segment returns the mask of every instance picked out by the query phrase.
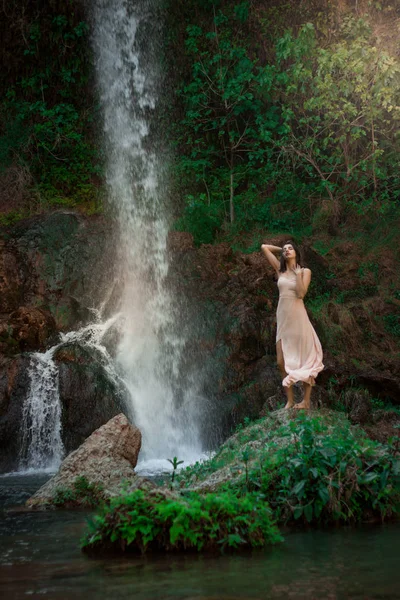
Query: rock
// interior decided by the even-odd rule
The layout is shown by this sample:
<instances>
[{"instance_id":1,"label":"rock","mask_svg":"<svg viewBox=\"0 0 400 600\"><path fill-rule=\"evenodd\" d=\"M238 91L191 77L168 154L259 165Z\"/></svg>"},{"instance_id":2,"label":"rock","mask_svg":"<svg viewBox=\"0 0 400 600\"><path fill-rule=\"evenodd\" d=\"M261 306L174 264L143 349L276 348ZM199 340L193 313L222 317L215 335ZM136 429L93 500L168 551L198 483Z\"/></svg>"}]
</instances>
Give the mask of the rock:
<instances>
[{"instance_id":1,"label":"rock","mask_svg":"<svg viewBox=\"0 0 400 600\"><path fill-rule=\"evenodd\" d=\"M42 308L28 307L20 307L10 315L10 325L12 329L12 336L15 340L21 352L32 351L44 351L49 344L49 339L56 337L56 324L54 319L50 312Z\"/></svg>"},{"instance_id":2,"label":"rock","mask_svg":"<svg viewBox=\"0 0 400 600\"><path fill-rule=\"evenodd\" d=\"M18 255L14 249L9 248L4 240L0 239L0 314L9 313L16 309L23 300L24 292L24 270Z\"/></svg>"},{"instance_id":3,"label":"rock","mask_svg":"<svg viewBox=\"0 0 400 600\"><path fill-rule=\"evenodd\" d=\"M399 426L400 428L400 416L399 411L380 409L373 412L372 416L373 424L369 423L365 426L363 428L369 437L374 440L378 441L381 443L387 443L389 438L398 437L400 433Z\"/></svg>"},{"instance_id":4,"label":"rock","mask_svg":"<svg viewBox=\"0 0 400 600\"><path fill-rule=\"evenodd\" d=\"M93 319L93 308L104 299L107 290L113 287L113 283L116 276L114 261L114 246L112 242L112 228L103 217L95 216L87 217L71 211L61 211L22 220L0 235L0 314L15 312L20 306L33 306L50 311L55 320L58 329L67 330L75 329Z\"/></svg>"},{"instance_id":5,"label":"rock","mask_svg":"<svg viewBox=\"0 0 400 600\"><path fill-rule=\"evenodd\" d=\"M393 403L398 404L400 403L400 376L396 376L394 372L390 372L383 373L377 369L370 369L362 371L357 378L357 382L368 389L370 393L374 396L390 399Z\"/></svg>"},{"instance_id":6,"label":"rock","mask_svg":"<svg viewBox=\"0 0 400 600\"><path fill-rule=\"evenodd\" d=\"M259 414L260 417L266 417L270 413L282 407L282 401L284 401L284 397L282 393L277 393L266 399L264 405Z\"/></svg>"},{"instance_id":7,"label":"rock","mask_svg":"<svg viewBox=\"0 0 400 600\"><path fill-rule=\"evenodd\" d=\"M20 426L22 419L23 404L29 385L28 369L30 358L25 356L21 356L14 358L5 358L0 356L0 473L9 472L14 470L18 467L21 436L20 433Z\"/></svg>"},{"instance_id":8,"label":"rock","mask_svg":"<svg viewBox=\"0 0 400 600\"><path fill-rule=\"evenodd\" d=\"M350 421L354 424L359 424L363 425L371 421L372 409L370 394L366 390L348 389L343 394L343 404L348 408Z\"/></svg>"},{"instance_id":9,"label":"rock","mask_svg":"<svg viewBox=\"0 0 400 600\"><path fill-rule=\"evenodd\" d=\"M269 413L265 419L252 423L226 440L220 447L216 456L216 465L222 465L214 471L205 470L202 474L201 469L192 473L187 481L185 473L180 475L181 485L186 483L187 489L201 493L214 492L227 482L231 483L241 477L245 470L245 464L243 460L243 455L245 451L249 453L249 459L248 464L249 468L255 468L259 459L260 451L271 438L271 434L282 425L286 424L296 416L293 412L282 408ZM274 437L274 443L282 447L293 443L290 436L278 436Z\"/></svg>"},{"instance_id":10,"label":"rock","mask_svg":"<svg viewBox=\"0 0 400 600\"><path fill-rule=\"evenodd\" d=\"M59 368L59 394L62 411L61 416L61 432L63 444L67 453L77 449L92 432L107 422L113 417L125 411L127 392L122 382L116 378L112 380L106 370L103 357L95 349L70 343L61 345L55 354L54 358ZM29 370L31 359L29 353L11 357L8 353L0 357L0 473L17 469L19 465L20 447L23 433L21 427L23 406L29 392L30 384ZM34 335L34 328L27 336L32 340L29 335Z\"/></svg>"},{"instance_id":11,"label":"rock","mask_svg":"<svg viewBox=\"0 0 400 600\"><path fill-rule=\"evenodd\" d=\"M98 429L76 450L67 456L62 463L58 472L27 501L27 507L43 507L50 504L56 493L57 489L74 489L74 483L77 477L84 476L90 484L102 484L105 496L113 496L118 494L121 485L126 479L129 483L135 476L134 470L141 446L141 433L138 428L130 424L123 413L117 415L107 423Z\"/></svg>"},{"instance_id":12,"label":"rock","mask_svg":"<svg viewBox=\"0 0 400 600\"><path fill-rule=\"evenodd\" d=\"M59 391L62 408L62 435L63 443L67 453L72 451L79 447L92 432L106 423L114 416L124 411L127 393L121 381L111 379L107 373L102 355L93 348L85 347L75 342L61 345L54 355L54 360L59 366Z\"/></svg>"}]
</instances>

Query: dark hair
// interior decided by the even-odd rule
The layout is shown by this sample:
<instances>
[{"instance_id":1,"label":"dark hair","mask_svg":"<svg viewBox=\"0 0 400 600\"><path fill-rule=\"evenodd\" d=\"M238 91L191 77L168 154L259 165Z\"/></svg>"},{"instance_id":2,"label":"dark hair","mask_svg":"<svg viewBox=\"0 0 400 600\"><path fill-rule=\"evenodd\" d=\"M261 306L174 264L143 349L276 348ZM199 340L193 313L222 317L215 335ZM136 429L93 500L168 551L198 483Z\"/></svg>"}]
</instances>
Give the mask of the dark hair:
<instances>
[{"instance_id":1,"label":"dark hair","mask_svg":"<svg viewBox=\"0 0 400 600\"><path fill-rule=\"evenodd\" d=\"M287 268L286 261L283 252L283 247L288 244L292 245L292 246L296 253L296 259L297 263L300 267L304 267L301 250L300 249L292 240L290 240L285 242L282 245L282 253L280 259L280 267L279 272L283 273L286 272Z\"/></svg>"}]
</instances>

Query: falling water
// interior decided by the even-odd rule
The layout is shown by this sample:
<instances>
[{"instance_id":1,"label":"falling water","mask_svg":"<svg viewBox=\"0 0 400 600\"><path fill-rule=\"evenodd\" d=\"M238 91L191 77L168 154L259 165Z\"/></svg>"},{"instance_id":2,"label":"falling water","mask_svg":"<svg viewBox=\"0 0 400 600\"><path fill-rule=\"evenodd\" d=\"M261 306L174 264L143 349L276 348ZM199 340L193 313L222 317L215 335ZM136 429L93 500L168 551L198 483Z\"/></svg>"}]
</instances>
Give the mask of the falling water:
<instances>
[{"instance_id":1,"label":"falling water","mask_svg":"<svg viewBox=\"0 0 400 600\"><path fill-rule=\"evenodd\" d=\"M143 433L143 454L145 459L160 459L176 455L187 460L197 457L200 452L197 427L201 404L195 378L183 373L182 368L185 340L183 333L178 333L179 309L166 284L168 265L166 248L168 217L165 161L160 152L162 133L156 129L155 119L162 82L158 52L162 28L160 22L158 0L94 0L93 21L93 43L95 52L97 77L104 121L104 143L107 159L107 180L110 201L115 211L119 229L121 273L124 289L120 309L123 315L123 323L116 361L131 395L132 417Z\"/></svg>"},{"instance_id":2,"label":"falling water","mask_svg":"<svg viewBox=\"0 0 400 600\"><path fill-rule=\"evenodd\" d=\"M64 450L61 437L61 407L59 395L59 389L58 368L52 359L57 346L52 348L43 354L37 353L32 355L28 373L30 380L30 388L24 403L21 429L23 434L20 453L20 470L56 470L61 462Z\"/></svg>"},{"instance_id":3,"label":"falling water","mask_svg":"<svg viewBox=\"0 0 400 600\"><path fill-rule=\"evenodd\" d=\"M115 370L112 359L102 341L104 336L121 316L117 314L103 323L97 314L98 320L78 330L61 335L61 341L44 353L35 353L31 355L28 375L30 382L28 393L23 405L21 430L22 436L20 451L19 471L55 471L59 466L64 455L64 450L61 434L61 406L59 390L59 368L57 362L53 359L57 351L65 344L75 343L95 350L110 380L118 384L119 377Z\"/></svg>"}]
</instances>

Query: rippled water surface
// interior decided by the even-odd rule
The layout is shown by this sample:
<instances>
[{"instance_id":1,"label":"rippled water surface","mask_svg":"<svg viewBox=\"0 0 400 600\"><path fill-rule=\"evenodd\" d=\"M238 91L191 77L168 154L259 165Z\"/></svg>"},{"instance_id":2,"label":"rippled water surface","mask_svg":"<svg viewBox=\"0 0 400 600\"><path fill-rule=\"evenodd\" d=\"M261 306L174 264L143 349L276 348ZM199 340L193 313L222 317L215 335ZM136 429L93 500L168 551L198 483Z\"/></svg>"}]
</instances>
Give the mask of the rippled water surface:
<instances>
[{"instance_id":1,"label":"rippled water surface","mask_svg":"<svg viewBox=\"0 0 400 600\"><path fill-rule=\"evenodd\" d=\"M360 600L400 600L400 525L331 531L304 532L287 535L285 543L262 552L235 556L174 556L107 558L96 560L88 558L79 551L79 541L85 526L85 514L76 512L52 512L40 513L6 512L12 507L23 504L27 497L44 482L45 477L31 476L0 477L0 502L4 510L0 516L0 598L7 600L23 598L77 599L90 598L150 600L171 599L181 600L286 599L333 599L348 598Z\"/></svg>"}]
</instances>

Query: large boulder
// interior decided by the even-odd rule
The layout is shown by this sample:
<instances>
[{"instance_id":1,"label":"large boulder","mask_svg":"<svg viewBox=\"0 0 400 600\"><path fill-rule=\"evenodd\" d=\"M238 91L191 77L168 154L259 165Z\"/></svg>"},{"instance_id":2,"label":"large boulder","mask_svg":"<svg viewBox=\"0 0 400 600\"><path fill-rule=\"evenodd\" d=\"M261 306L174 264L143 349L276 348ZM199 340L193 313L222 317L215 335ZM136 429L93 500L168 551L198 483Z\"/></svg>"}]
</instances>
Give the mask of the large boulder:
<instances>
[{"instance_id":1,"label":"large boulder","mask_svg":"<svg viewBox=\"0 0 400 600\"><path fill-rule=\"evenodd\" d=\"M58 389L61 407L61 434L64 447L67 454L76 449L97 429L106 423L114 416L125 411L127 391L123 383L117 376L110 377L105 360L100 351L75 342L60 345L53 358L58 367L59 375ZM20 455L23 436L23 406L29 394L31 382L30 371L32 363L32 354L24 354L13 356L5 356L0 354L0 473L16 470L20 465Z\"/></svg>"},{"instance_id":2,"label":"large boulder","mask_svg":"<svg viewBox=\"0 0 400 600\"><path fill-rule=\"evenodd\" d=\"M125 416L121 412L107 423L98 429L76 450L69 455L62 463L58 472L27 501L27 507L44 507L51 504L58 490L74 490L74 483L78 477L85 477L90 484L101 485L105 496L112 496L117 494L123 482L132 480L135 476L134 468L136 464L141 445L141 433L138 428L130 424Z\"/></svg>"},{"instance_id":3,"label":"large boulder","mask_svg":"<svg viewBox=\"0 0 400 600\"><path fill-rule=\"evenodd\" d=\"M92 432L106 423L113 417L125 410L127 393L123 383L119 379L110 377L103 356L93 347L85 346L75 342L61 345L54 355L54 359L59 368L59 391L62 408L62 435L63 443L67 453L72 451L79 447Z\"/></svg>"}]
</instances>

